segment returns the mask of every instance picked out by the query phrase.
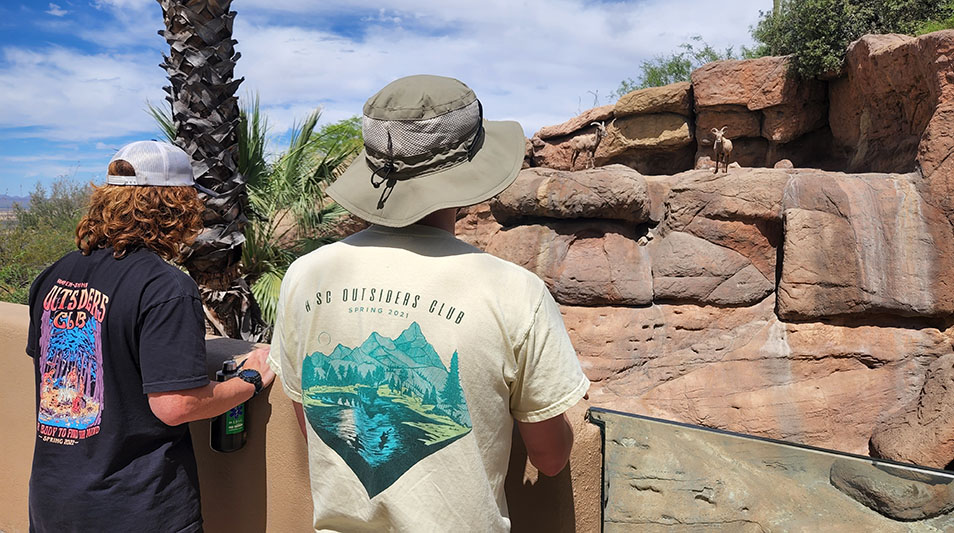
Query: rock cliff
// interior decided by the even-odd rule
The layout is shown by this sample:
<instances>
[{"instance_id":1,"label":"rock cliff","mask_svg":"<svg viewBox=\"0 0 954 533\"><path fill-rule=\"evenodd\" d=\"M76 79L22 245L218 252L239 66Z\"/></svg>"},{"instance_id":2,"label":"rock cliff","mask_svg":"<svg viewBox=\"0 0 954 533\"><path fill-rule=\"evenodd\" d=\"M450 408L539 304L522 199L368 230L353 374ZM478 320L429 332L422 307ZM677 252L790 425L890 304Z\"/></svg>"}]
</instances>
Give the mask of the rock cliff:
<instances>
[{"instance_id":1,"label":"rock cliff","mask_svg":"<svg viewBox=\"0 0 954 533\"><path fill-rule=\"evenodd\" d=\"M954 30L914 38L896 35L867 36L851 44L841 76L829 81L797 79L784 56L712 63L695 71L690 82L632 92L613 105L595 108L560 125L544 127L528 141L528 165L511 188L491 202L461 211L457 234L477 246L529 269L545 280L564 311L564 319L590 380L592 404L720 428L937 467L954 461L954 433L949 414L954 401L954 353L952 349L954 246ZM712 174L710 129L724 126L735 147L729 172ZM593 121L606 123L607 133L592 157L580 155L571 169L570 140L594 129Z\"/></svg>"}]
</instances>

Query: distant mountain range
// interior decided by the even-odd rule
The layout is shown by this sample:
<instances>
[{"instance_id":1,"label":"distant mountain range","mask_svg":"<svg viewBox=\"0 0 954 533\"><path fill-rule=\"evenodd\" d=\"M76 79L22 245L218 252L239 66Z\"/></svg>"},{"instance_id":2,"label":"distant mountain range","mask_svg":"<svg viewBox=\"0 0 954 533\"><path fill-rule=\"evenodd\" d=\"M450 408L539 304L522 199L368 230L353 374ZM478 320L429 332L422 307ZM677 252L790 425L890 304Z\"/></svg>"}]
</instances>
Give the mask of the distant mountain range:
<instances>
[{"instance_id":1,"label":"distant mountain range","mask_svg":"<svg viewBox=\"0 0 954 533\"><path fill-rule=\"evenodd\" d=\"M14 203L18 203L24 207L28 207L29 203L29 197L21 197L11 196L0 194L0 210L8 210L12 209Z\"/></svg>"}]
</instances>

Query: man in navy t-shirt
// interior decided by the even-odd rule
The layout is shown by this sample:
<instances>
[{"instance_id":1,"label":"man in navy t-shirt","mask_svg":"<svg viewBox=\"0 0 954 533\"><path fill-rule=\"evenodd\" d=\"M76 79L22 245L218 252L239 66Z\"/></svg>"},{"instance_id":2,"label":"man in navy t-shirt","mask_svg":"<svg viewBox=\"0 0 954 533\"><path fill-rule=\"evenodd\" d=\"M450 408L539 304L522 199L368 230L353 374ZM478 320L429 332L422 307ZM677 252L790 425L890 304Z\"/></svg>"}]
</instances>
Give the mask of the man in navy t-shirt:
<instances>
[{"instance_id":1,"label":"man in navy t-shirt","mask_svg":"<svg viewBox=\"0 0 954 533\"><path fill-rule=\"evenodd\" d=\"M147 141L126 145L111 160L106 185L94 189L88 212L77 228L78 250L66 255L38 276L30 290L30 328L26 351L34 360L36 387L36 439L29 497L30 531L125 531L194 532L202 528L196 464L187 422L215 416L250 399L275 378L264 360L268 349L255 350L246 362L239 379L210 383L206 371L204 314L195 282L169 262L201 231L202 204L197 198L188 154L169 144Z\"/></svg>"}]
</instances>

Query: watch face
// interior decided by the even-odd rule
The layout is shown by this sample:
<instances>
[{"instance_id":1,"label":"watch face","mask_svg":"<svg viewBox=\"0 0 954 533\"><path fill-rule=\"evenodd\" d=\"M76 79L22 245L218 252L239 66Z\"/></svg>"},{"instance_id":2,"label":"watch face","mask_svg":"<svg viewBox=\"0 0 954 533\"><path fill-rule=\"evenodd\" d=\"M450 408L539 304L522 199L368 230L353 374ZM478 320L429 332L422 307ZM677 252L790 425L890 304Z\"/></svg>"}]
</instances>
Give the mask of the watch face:
<instances>
[{"instance_id":1,"label":"watch face","mask_svg":"<svg viewBox=\"0 0 954 533\"><path fill-rule=\"evenodd\" d=\"M239 377L245 380L251 380L260 381L261 379L260 373L258 371L251 369L244 369L239 373Z\"/></svg>"},{"instance_id":2,"label":"watch face","mask_svg":"<svg viewBox=\"0 0 954 533\"><path fill-rule=\"evenodd\" d=\"M262 390L263 384L260 373L258 371L251 369L246 369L239 372L238 377L242 380L254 385L256 395Z\"/></svg>"}]
</instances>

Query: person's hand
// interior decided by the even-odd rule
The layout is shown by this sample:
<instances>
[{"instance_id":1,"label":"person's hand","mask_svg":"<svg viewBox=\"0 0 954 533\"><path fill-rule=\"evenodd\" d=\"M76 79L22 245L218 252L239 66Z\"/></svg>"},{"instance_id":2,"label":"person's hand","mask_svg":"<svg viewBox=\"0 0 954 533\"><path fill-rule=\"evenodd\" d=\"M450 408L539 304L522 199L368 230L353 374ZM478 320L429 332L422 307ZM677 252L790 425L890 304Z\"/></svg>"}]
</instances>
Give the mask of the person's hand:
<instances>
[{"instance_id":1,"label":"person's hand","mask_svg":"<svg viewBox=\"0 0 954 533\"><path fill-rule=\"evenodd\" d=\"M274 380L276 375L267 362L267 357L270 350L270 346L266 346L257 348L251 352L245 361L243 368L252 369L258 371L261 376L262 380L263 389L271 385Z\"/></svg>"}]
</instances>

